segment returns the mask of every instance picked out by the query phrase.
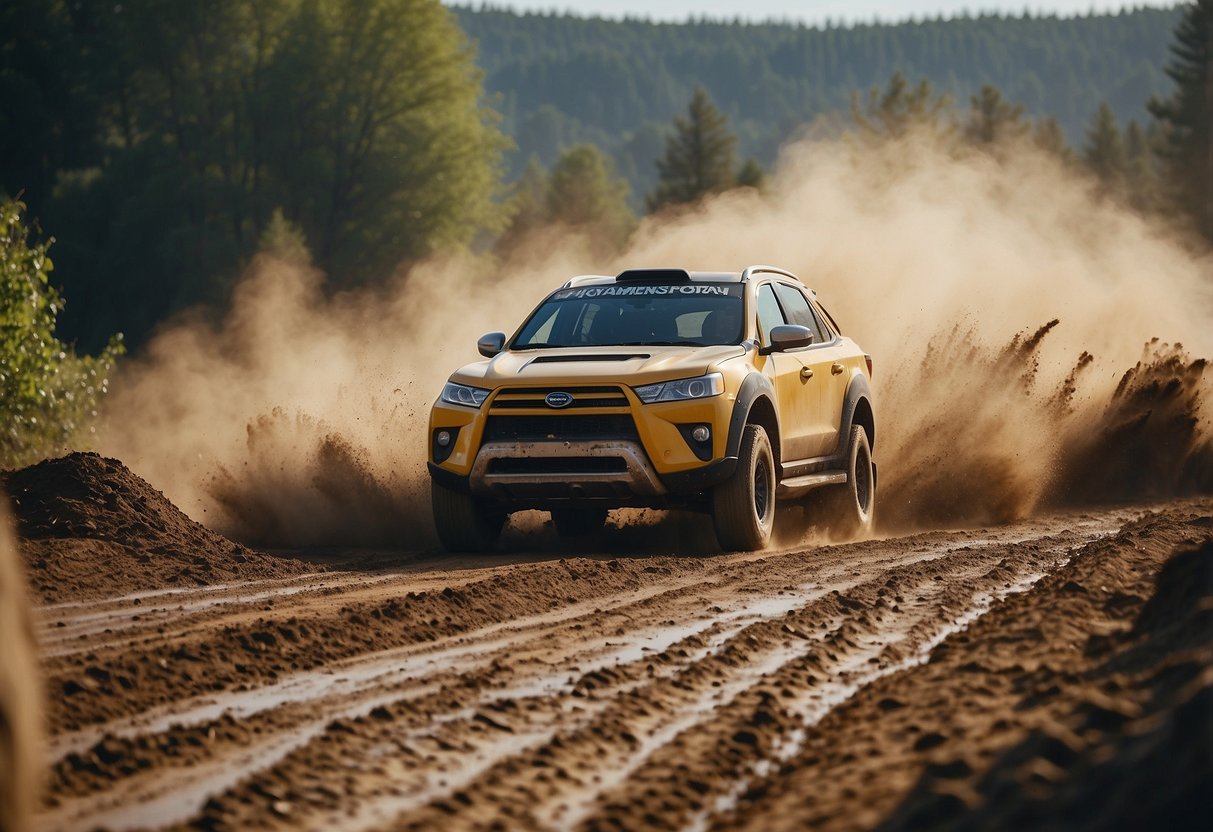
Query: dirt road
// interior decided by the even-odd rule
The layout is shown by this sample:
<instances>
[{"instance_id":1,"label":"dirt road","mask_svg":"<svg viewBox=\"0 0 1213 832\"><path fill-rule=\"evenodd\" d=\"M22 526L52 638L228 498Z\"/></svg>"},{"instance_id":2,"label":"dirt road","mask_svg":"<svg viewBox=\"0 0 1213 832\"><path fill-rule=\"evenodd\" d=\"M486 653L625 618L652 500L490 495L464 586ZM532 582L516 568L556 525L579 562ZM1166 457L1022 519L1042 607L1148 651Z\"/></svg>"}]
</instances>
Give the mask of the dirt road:
<instances>
[{"instance_id":1,"label":"dirt road","mask_svg":"<svg viewBox=\"0 0 1213 832\"><path fill-rule=\"evenodd\" d=\"M543 551L464 559L427 552L325 557L331 567L297 575L166 589L42 607L40 631L50 694L51 769L41 829L146 828L542 828L847 828L1008 817L1054 800L1090 754L1123 736L1156 737L1185 703L1204 695L1188 731L1208 731L1212 594L1200 595L1213 556L1193 557L1196 599L1166 604L1191 618L1141 627L1160 569L1176 551L1212 545L1213 502L1174 503L1159 514L1129 508L1060 515L1000 527L741 555L624 557ZM1141 640L1170 626L1194 639L1186 671L1175 647L1141 654ZM1188 774L1208 794L1208 743ZM1161 790L1173 806L1184 807L1181 778Z\"/></svg>"}]
</instances>

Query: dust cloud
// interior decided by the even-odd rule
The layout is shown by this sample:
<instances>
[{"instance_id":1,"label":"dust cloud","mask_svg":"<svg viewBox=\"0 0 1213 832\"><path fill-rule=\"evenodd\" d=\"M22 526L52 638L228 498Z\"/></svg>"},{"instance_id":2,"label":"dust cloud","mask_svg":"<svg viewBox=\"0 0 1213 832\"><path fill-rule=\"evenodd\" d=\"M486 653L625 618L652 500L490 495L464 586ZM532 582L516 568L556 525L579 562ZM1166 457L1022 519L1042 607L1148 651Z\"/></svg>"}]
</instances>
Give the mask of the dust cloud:
<instances>
[{"instance_id":1,"label":"dust cloud","mask_svg":"<svg viewBox=\"0 0 1213 832\"><path fill-rule=\"evenodd\" d=\"M426 545L432 541L423 436L429 407L449 372L476 358L475 338L487 330L511 330L539 299L572 274L645 266L737 270L755 262L789 267L811 285L844 329L874 356L881 481L877 520L888 529L985 523L1029 514L1041 507L1213 489L1204 356L1213 355L1213 267L1135 213L1097 195L1090 181L1032 148L1002 148L997 156L957 150L925 133L880 145L837 140L803 142L785 151L767 194L728 192L688 214L644 221L625 254L611 262L594 261L585 240L553 229L542 233L505 264L474 257L429 261L374 288L329 295L316 271L264 256L257 258L222 320L180 320L161 331L141 357L128 361L114 385L100 450L118 456L194 518L237 538L265 545L336 544Z\"/></svg>"}]
</instances>

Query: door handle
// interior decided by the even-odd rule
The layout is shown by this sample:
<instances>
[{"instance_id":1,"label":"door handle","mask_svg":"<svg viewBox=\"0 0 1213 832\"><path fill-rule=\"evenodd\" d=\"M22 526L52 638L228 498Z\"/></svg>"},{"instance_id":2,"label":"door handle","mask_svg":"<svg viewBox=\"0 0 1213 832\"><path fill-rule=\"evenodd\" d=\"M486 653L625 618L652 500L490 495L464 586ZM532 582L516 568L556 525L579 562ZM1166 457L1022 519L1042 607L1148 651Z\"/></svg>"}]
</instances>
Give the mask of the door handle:
<instances>
[{"instance_id":1,"label":"door handle","mask_svg":"<svg viewBox=\"0 0 1213 832\"><path fill-rule=\"evenodd\" d=\"M811 368L807 367L803 367L800 371L800 376L802 380L807 380L813 378L814 372Z\"/></svg>"},{"instance_id":2,"label":"door handle","mask_svg":"<svg viewBox=\"0 0 1213 832\"><path fill-rule=\"evenodd\" d=\"M831 374L836 375L841 374L845 368L843 364L838 362L834 362L831 367Z\"/></svg>"}]
</instances>

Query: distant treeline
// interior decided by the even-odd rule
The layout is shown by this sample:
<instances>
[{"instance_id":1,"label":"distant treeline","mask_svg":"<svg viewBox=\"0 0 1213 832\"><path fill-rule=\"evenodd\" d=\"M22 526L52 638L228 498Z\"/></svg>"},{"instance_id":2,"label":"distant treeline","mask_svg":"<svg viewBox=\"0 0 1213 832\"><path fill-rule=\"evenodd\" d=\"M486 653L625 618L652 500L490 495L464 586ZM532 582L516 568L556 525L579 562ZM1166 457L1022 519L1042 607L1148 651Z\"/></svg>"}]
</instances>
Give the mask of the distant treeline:
<instances>
[{"instance_id":1,"label":"distant treeline","mask_svg":"<svg viewBox=\"0 0 1213 832\"><path fill-rule=\"evenodd\" d=\"M702 86L729 119L742 153L770 166L781 143L818 116L849 113L851 94L885 84L896 70L915 81L924 79L962 104L987 84L998 88L1007 99L1023 104L1026 116L1054 116L1071 142L1078 145L1101 102L1107 101L1121 121L1148 119L1144 103L1171 90L1163 69L1181 9L1140 8L1115 14L1074 17L988 15L887 24L819 27L715 21L669 24L638 20L604 20L560 14L520 14L487 6L455 8L460 25L475 43L493 107L503 113L503 129L515 140L518 150L507 158L513 175L534 155L547 167L570 145L589 141L606 151L630 183L636 203L657 184L654 160L659 157L672 115L683 110L696 87Z\"/></svg>"},{"instance_id":2,"label":"distant treeline","mask_svg":"<svg viewBox=\"0 0 1213 832\"><path fill-rule=\"evenodd\" d=\"M1131 207L1203 246L1213 237L1213 0L1195 0L1179 8L1076 18L992 16L840 28L695 22L677 25L447 8L435 0L6 0L0 4L0 427L0 469L80 446L94 428L115 362L183 310L220 310L257 253L321 270L332 290L378 281L436 253L475 251L487 268L548 244L554 225L579 235L606 259L626 247L642 213L677 212L731 188L771 193L768 171L780 144L809 124L879 141L929 129L958 155L983 154L994 163L1029 140L1074 171L1085 171L1100 197Z\"/></svg>"},{"instance_id":3,"label":"distant treeline","mask_svg":"<svg viewBox=\"0 0 1213 832\"><path fill-rule=\"evenodd\" d=\"M1192 134L1187 166L1202 157L1204 94L1198 84L1179 107L1175 130L1156 125L1145 104L1175 90L1164 69L1182 11L1147 9L1077 18L996 16L843 27L698 22L671 24L446 7L437 0L6 0L0 4L0 195L21 199L8 209L14 246L27 223L38 239L55 238L47 268L31 266L30 279L62 290L47 306L68 339L90 353L104 349L116 331L136 350L166 318L199 304L221 307L255 252L286 240L325 273L333 287L361 285L438 252L466 247L499 253L527 243L530 232L555 222L585 231L608 248L623 245L640 214L737 186L761 188L780 144L822 116L853 129L852 98L884 127L926 107L978 137L1033 131L1042 145L1063 155L1078 153L1113 193L1126 193L1138 208L1174 202L1163 186L1190 177L1167 172L1168 144ZM1184 49L1201 51L1202 21ZM1205 78L1200 57L1192 77Z\"/></svg>"}]
</instances>

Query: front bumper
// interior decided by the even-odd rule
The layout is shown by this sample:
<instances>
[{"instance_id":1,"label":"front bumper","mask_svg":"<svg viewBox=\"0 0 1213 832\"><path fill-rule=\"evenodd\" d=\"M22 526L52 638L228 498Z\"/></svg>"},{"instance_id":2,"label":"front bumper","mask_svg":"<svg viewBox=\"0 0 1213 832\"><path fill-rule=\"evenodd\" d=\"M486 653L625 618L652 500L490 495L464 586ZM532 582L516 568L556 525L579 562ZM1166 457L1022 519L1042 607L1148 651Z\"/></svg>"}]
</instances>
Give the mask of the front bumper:
<instances>
[{"instance_id":1,"label":"front bumper","mask_svg":"<svg viewBox=\"0 0 1213 832\"><path fill-rule=\"evenodd\" d=\"M648 491L649 474L640 479L624 478L595 482L584 479L585 475L544 475L537 477L518 476L511 479L499 479L487 489L473 486L473 477L458 474L432 462L428 462L428 471L434 482L448 489L464 493L477 493L519 508L532 507L537 508L573 502L591 502L616 506L673 507L693 505L702 501L714 487L732 476L738 462L737 457L726 457L695 469L656 476L656 489ZM633 483L647 483L640 488L633 490Z\"/></svg>"},{"instance_id":2,"label":"front bumper","mask_svg":"<svg viewBox=\"0 0 1213 832\"><path fill-rule=\"evenodd\" d=\"M431 478L441 485L519 508L583 501L618 506L679 506L702 499L708 490L731 474L737 460L726 453L735 397L727 395L681 402L643 404L623 385L574 390L575 404L560 412L530 404L543 392L534 388L501 388L480 409L437 403L431 413L429 432ZM695 445L690 429L697 424L711 426L711 441ZM448 430L453 437L445 455L435 457L439 447L434 438L438 430Z\"/></svg>"},{"instance_id":3,"label":"front bumper","mask_svg":"<svg viewBox=\"0 0 1213 832\"><path fill-rule=\"evenodd\" d=\"M595 440L590 441L538 442L493 442L484 444L477 455L468 481L473 493L510 500L525 499L531 497L554 499L657 497L667 492L643 450L637 443L621 440Z\"/></svg>"}]
</instances>

